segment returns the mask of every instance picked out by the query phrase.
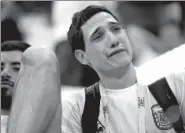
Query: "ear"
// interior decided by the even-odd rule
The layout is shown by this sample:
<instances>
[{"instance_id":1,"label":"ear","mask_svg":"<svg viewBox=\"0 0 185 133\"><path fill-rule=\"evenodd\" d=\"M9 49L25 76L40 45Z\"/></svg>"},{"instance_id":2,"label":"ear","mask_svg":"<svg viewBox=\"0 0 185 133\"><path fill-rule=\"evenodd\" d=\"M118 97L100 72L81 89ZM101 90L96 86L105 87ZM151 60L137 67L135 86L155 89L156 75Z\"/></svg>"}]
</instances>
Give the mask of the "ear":
<instances>
[{"instance_id":1,"label":"ear","mask_svg":"<svg viewBox=\"0 0 185 133\"><path fill-rule=\"evenodd\" d=\"M82 50L75 50L75 56L76 58L80 63L84 65L88 65L89 63L89 62L86 56L84 51Z\"/></svg>"}]
</instances>

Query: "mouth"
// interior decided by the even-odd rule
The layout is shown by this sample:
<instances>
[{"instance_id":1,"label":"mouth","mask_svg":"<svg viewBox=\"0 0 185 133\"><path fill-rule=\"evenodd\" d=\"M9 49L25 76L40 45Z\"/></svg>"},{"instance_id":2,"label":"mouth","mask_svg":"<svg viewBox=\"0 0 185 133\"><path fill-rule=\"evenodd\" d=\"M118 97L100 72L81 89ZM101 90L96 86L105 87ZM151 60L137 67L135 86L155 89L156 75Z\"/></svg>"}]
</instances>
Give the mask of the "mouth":
<instances>
[{"instance_id":1,"label":"mouth","mask_svg":"<svg viewBox=\"0 0 185 133\"><path fill-rule=\"evenodd\" d=\"M1 84L1 89L3 85L4 86L7 87L5 86L14 87L14 83L11 81L3 81L2 79Z\"/></svg>"},{"instance_id":2,"label":"mouth","mask_svg":"<svg viewBox=\"0 0 185 133\"><path fill-rule=\"evenodd\" d=\"M10 98L13 94L14 83L10 81L2 81L1 84L1 90L7 98L8 97L10 96Z\"/></svg>"},{"instance_id":3,"label":"mouth","mask_svg":"<svg viewBox=\"0 0 185 133\"><path fill-rule=\"evenodd\" d=\"M112 56L121 52L127 51L125 49L121 47L122 48L118 48L116 49L111 51L108 55L108 57L112 57Z\"/></svg>"}]
</instances>

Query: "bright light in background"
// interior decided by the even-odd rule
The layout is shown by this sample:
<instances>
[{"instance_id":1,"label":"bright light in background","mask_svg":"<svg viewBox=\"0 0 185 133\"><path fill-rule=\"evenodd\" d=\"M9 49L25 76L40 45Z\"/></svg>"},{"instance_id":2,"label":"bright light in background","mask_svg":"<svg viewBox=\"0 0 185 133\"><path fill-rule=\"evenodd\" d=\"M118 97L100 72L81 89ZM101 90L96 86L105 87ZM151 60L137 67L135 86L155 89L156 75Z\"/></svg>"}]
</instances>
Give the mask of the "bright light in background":
<instances>
[{"instance_id":1,"label":"bright light in background","mask_svg":"<svg viewBox=\"0 0 185 133\"><path fill-rule=\"evenodd\" d=\"M141 83L148 84L149 84L164 76L176 71L178 71L185 68L185 59L184 61L185 55L185 44L184 44L180 46L152 60L144 64L140 67L138 69L138 75Z\"/></svg>"},{"instance_id":2,"label":"bright light in background","mask_svg":"<svg viewBox=\"0 0 185 133\"><path fill-rule=\"evenodd\" d=\"M51 26L47 24L47 21L44 15L40 14L31 14L29 15L21 16L21 19L19 21L19 25L21 25L20 27L21 31L23 31L25 38L24 40L29 43L29 44L38 46L41 45L52 45L53 41L53 30Z\"/></svg>"}]
</instances>

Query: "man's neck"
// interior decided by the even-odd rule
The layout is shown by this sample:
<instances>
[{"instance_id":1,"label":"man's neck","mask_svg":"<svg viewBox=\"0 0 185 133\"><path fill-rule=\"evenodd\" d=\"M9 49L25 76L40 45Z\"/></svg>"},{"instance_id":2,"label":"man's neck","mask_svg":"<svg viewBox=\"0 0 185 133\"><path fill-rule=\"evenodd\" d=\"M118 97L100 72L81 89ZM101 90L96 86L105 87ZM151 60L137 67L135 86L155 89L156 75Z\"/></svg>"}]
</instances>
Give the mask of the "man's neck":
<instances>
[{"instance_id":1,"label":"man's neck","mask_svg":"<svg viewBox=\"0 0 185 133\"><path fill-rule=\"evenodd\" d=\"M111 76L102 75L101 74L100 79L104 87L110 89L120 89L127 88L133 85L137 82L136 73L136 71L133 65L131 65L126 68L128 69L123 69L123 71L121 71L118 73L122 75L120 75L111 77Z\"/></svg>"},{"instance_id":2,"label":"man's neck","mask_svg":"<svg viewBox=\"0 0 185 133\"><path fill-rule=\"evenodd\" d=\"M2 109L1 110L1 115L9 115L10 111Z\"/></svg>"}]
</instances>

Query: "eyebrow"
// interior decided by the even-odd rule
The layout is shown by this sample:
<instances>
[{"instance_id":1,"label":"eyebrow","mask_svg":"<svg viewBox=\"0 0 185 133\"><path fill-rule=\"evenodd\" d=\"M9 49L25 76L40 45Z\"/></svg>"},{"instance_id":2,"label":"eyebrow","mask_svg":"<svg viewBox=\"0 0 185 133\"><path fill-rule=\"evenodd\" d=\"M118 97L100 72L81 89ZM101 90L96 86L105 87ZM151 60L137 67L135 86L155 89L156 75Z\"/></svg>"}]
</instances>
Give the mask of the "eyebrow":
<instances>
[{"instance_id":1,"label":"eyebrow","mask_svg":"<svg viewBox=\"0 0 185 133\"><path fill-rule=\"evenodd\" d=\"M121 25L117 22L109 22L108 24L109 26L112 25Z\"/></svg>"},{"instance_id":2,"label":"eyebrow","mask_svg":"<svg viewBox=\"0 0 185 133\"><path fill-rule=\"evenodd\" d=\"M18 62L12 62L11 65L20 65L22 63Z\"/></svg>"},{"instance_id":3,"label":"eyebrow","mask_svg":"<svg viewBox=\"0 0 185 133\"><path fill-rule=\"evenodd\" d=\"M100 29L100 27L96 28L96 29L92 34L90 37L94 36Z\"/></svg>"},{"instance_id":4,"label":"eyebrow","mask_svg":"<svg viewBox=\"0 0 185 133\"><path fill-rule=\"evenodd\" d=\"M90 37L90 38L94 36L101 28L102 27L100 27L96 28L96 29L92 34ZM112 25L121 25L117 22L109 22L108 24L109 26Z\"/></svg>"}]
</instances>

